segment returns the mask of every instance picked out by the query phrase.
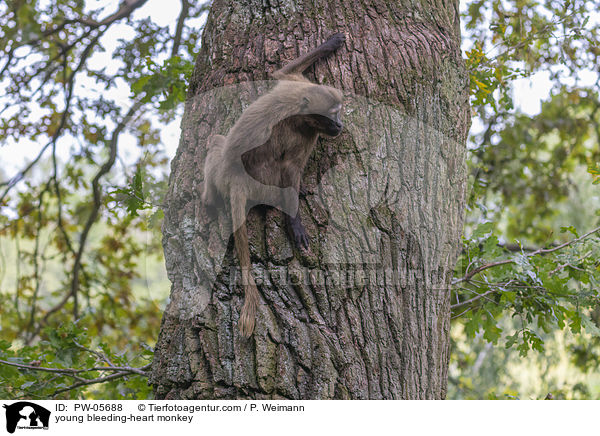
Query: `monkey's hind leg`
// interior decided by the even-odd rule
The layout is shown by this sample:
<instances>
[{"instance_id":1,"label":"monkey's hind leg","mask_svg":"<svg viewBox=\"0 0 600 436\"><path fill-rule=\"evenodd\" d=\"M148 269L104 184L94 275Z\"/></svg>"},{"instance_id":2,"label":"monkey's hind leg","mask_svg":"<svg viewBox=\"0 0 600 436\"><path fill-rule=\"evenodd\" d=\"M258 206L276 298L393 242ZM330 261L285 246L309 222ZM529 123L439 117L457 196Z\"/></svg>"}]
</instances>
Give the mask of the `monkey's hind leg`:
<instances>
[{"instance_id":1,"label":"monkey's hind leg","mask_svg":"<svg viewBox=\"0 0 600 436\"><path fill-rule=\"evenodd\" d=\"M244 195L232 192L231 197L231 209L234 233L234 243L239 261L242 274L242 284L245 294L244 303L240 313L239 324L239 329L242 336L248 338L252 335L255 324L255 320L259 299L259 293L252 275L246 223L246 199Z\"/></svg>"},{"instance_id":2,"label":"monkey's hind leg","mask_svg":"<svg viewBox=\"0 0 600 436\"><path fill-rule=\"evenodd\" d=\"M204 182L204 187L201 196L202 203L205 211L208 217L212 220L217 219L219 209L224 207L225 204L223 202L220 194L215 186L213 182L210 178L206 178Z\"/></svg>"},{"instance_id":3,"label":"monkey's hind leg","mask_svg":"<svg viewBox=\"0 0 600 436\"><path fill-rule=\"evenodd\" d=\"M296 246L300 250L304 249L309 250L309 238L301 219L299 210L296 215L290 215L286 214L286 219L289 231L292 239Z\"/></svg>"},{"instance_id":4,"label":"monkey's hind leg","mask_svg":"<svg viewBox=\"0 0 600 436\"><path fill-rule=\"evenodd\" d=\"M221 194L218 187L222 185L221 177L223 161L222 160L223 147L225 143L225 137L221 135L213 135L208 138L207 145L208 150L204 166L204 176L203 191L201 195L202 202L206 208L209 215L214 218L217 214L217 210L219 206L223 206Z\"/></svg>"},{"instance_id":5,"label":"monkey's hind leg","mask_svg":"<svg viewBox=\"0 0 600 436\"><path fill-rule=\"evenodd\" d=\"M245 176L244 179L245 186L248 193L248 203L246 207L246 211L255 205L260 204L278 208L288 215L296 215L299 205L298 192L292 187L281 188L273 185L265 185L249 176Z\"/></svg>"},{"instance_id":6,"label":"monkey's hind leg","mask_svg":"<svg viewBox=\"0 0 600 436\"><path fill-rule=\"evenodd\" d=\"M214 184L211 179L205 179L204 184L203 191L201 196L202 198L202 203L207 207L214 208L219 202L220 195Z\"/></svg>"}]
</instances>

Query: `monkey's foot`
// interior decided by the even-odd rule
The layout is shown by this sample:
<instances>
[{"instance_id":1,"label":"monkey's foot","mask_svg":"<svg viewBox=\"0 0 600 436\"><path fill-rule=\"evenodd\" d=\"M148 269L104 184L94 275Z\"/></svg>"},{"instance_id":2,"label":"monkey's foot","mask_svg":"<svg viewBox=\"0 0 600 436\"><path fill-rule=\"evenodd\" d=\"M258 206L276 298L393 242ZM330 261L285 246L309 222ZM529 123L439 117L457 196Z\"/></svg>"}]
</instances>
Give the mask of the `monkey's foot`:
<instances>
[{"instance_id":1,"label":"monkey's foot","mask_svg":"<svg viewBox=\"0 0 600 436\"><path fill-rule=\"evenodd\" d=\"M205 205L204 209L207 216L211 221L213 221L217 219L219 215L217 206L213 204L208 204L210 205Z\"/></svg>"},{"instance_id":2,"label":"monkey's foot","mask_svg":"<svg viewBox=\"0 0 600 436\"><path fill-rule=\"evenodd\" d=\"M325 42L330 46L332 50L336 50L342 46L345 41L346 37L345 34L341 33L337 33L333 35Z\"/></svg>"},{"instance_id":3,"label":"monkey's foot","mask_svg":"<svg viewBox=\"0 0 600 436\"><path fill-rule=\"evenodd\" d=\"M290 230L292 234L292 238L298 249L309 249L309 239L306 230L301 221L299 217L294 218L290 218L289 221Z\"/></svg>"}]
</instances>

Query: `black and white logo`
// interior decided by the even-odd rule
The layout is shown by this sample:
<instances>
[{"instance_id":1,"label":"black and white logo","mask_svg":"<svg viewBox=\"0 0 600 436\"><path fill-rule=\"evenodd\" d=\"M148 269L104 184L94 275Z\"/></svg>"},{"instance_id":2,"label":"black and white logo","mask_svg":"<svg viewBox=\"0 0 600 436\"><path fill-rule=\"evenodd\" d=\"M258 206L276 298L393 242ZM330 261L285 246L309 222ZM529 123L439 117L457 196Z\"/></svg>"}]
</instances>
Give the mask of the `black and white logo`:
<instances>
[{"instance_id":1,"label":"black and white logo","mask_svg":"<svg viewBox=\"0 0 600 436\"><path fill-rule=\"evenodd\" d=\"M6 428L9 433L14 433L16 429L48 429L51 412L43 407L31 402L22 401L8 405L4 405L6 416Z\"/></svg>"}]
</instances>

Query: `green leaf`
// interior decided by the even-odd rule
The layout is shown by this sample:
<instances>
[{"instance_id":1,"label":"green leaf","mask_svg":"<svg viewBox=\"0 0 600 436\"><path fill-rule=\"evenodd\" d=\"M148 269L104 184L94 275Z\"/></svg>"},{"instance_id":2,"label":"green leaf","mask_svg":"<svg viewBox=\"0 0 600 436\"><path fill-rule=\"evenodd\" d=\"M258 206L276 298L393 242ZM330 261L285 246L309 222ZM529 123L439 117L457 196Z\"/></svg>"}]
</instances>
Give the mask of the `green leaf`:
<instances>
[{"instance_id":1,"label":"green leaf","mask_svg":"<svg viewBox=\"0 0 600 436\"><path fill-rule=\"evenodd\" d=\"M600 337L600 329L597 324L586 315L582 315L581 318L581 323L585 330L587 332L592 335L596 337Z\"/></svg>"},{"instance_id":2,"label":"green leaf","mask_svg":"<svg viewBox=\"0 0 600 436\"><path fill-rule=\"evenodd\" d=\"M471 239L475 239L480 238L489 233L493 231L494 226L494 222L488 222L480 224L479 224L475 230L474 231Z\"/></svg>"},{"instance_id":3,"label":"green leaf","mask_svg":"<svg viewBox=\"0 0 600 436\"><path fill-rule=\"evenodd\" d=\"M564 226L560 228L560 232L562 233L569 232L576 236L578 238L579 236L574 226L570 225L571 226Z\"/></svg>"},{"instance_id":4,"label":"green leaf","mask_svg":"<svg viewBox=\"0 0 600 436\"><path fill-rule=\"evenodd\" d=\"M511 348L516 342L519 338L519 332L515 332L513 335L507 336L506 341L505 347L507 348Z\"/></svg>"}]
</instances>

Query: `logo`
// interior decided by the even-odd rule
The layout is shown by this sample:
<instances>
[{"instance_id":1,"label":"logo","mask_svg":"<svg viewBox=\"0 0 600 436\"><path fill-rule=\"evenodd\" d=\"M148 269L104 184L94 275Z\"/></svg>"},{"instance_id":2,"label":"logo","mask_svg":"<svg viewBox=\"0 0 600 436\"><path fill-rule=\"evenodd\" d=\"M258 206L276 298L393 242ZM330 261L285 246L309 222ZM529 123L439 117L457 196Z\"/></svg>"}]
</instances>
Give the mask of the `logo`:
<instances>
[{"instance_id":1,"label":"logo","mask_svg":"<svg viewBox=\"0 0 600 436\"><path fill-rule=\"evenodd\" d=\"M16 429L48 429L51 412L43 407L31 402L22 401L7 405L2 405L6 410L6 428L9 433L14 433Z\"/></svg>"}]
</instances>

